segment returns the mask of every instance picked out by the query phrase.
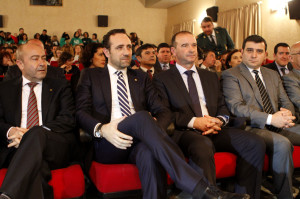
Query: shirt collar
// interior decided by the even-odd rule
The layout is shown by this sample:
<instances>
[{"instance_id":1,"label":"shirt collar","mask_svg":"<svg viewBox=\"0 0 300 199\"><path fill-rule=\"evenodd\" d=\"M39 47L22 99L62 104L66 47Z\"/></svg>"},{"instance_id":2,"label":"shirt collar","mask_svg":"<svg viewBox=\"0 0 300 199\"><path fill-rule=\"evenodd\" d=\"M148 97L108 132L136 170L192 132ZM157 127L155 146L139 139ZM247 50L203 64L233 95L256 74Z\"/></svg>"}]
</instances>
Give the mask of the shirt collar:
<instances>
[{"instance_id":1,"label":"shirt collar","mask_svg":"<svg viewBox=\"0 0 300 199\"><path fill-rule=\"evenodd\" d=\"M182 76L185 72L186 70L187 72L187 69L177 63L176 62L176 66ZM195 71L193 72L197 73L197 71L195 66L194 64L190 70Z\"/></svg>"},{"instance_id":2,"label":"shirt collar","mask_svg":"<svg viewBox=\"0 0 300 199\"><path fill-rule=\"evenodd\" d=\"M250 72L252 74L253 74L253 70L257 70L260 74L261 72L260 66L258 69L253 69L249 67L246 65L246 66Z\"/></svg>"},{"instance_id":3,"label":"shirt collar","mask_svg":"<svg viewBox=\"0 0 300 199\"><path fill-rule=\"evenodd\" d=\"M274 61L278 69L279 67L279 69L283 68L287 69L287 65L283 66L281 66L275 61Z\"/></svg>"},{"instance_id":4,"label":"shirt collar","mask_svg":"<svg viewBox=\"0 0 300 199\"><path fill-rule=\"evenodd\" d=\"M118 71L122 71L124 73L122 74L127 74L127 67L123 68L118 70L109 64L107 64L108 69L110 74L114 74Z\"/></svg>"},{"instance_id":5,"label":"shirt collar","mask_svg":"<svg viewBox=\"0 0 300 199\"><path fill-rule=\"evenodd\" d=\"M31 81L27 79L27 78L22 75L22 81L23 79L22 84L23 87L27 84L31 82ZM42 80L38 81L35 83L41 84L42 82Z\"/></svg>"}]
</instances>

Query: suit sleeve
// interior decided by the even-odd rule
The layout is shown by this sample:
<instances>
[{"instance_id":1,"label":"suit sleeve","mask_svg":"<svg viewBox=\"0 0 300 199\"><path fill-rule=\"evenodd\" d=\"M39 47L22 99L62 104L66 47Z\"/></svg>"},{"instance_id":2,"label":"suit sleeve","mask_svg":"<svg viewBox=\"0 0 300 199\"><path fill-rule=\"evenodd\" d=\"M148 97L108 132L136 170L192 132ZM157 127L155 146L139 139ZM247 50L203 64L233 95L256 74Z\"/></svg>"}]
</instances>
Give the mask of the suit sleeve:
<instances>
[{"instance_id":1,"label":"suit sleeve","mask_svg":"<svg viewBox=\"0 0 300 199\"><path fill-rule=\"evenodd\" d=\"M287 94L283 86L282 80L281 79L278 74L277 78L278 76L278 80L277 83L278 81L279 95L279 103L280 107L286 108L287 109L291 111L294 116L295 114L295 109L292 103L287 95Z\"/></svg>"},{"instance_id":2,"label":"suit sleeve","mask_svg":"<svg viewBox=\"0 0 300 199\"><path fill-rule=\"evenodd\" d=\"M299 109L300 109L300 90L298 81L295 77L290 74L283 76L283 80L284 86L288 96L295 106Z\"/></svg>"},{"instance_id":3,"label":"suit sleeve","mask_svg":"<svg viewBox=\"0 0 300 199\"><path fill-rule=\"evenodd\" d=\"M92 98L93 100L92 91L92 84L90 76L88 72L88 69L85 69L81 71L81 75L78 84L77 88L76 101L76 118L80 128L82 128L87 132L93 136L94 128L98 123L104 123L102 120L102 122L92 116L93 106Z\"/></svg>"},{"instance_id":4,"label":"suit sleeve","mask_svg":"<svg viewBox=\"0 0 300 199\"><path fill-rule=\"evenodd\" d=\"M234 44L227 30L224 28L224 33L225 31L226 37L227 49L230 50L234 49Z\"/></svg>"},{"instance_id":5,"label":"suit sleeve","mask_svg":"<svg viewBox=\"0 0 300 199\"><path fill-rule=\"evenodd\" d=\"M268 114L259 110L254 106L247 104L247 102L243 99L243 95L241 91L242 87L241 89L238 78L232 73L227 70L223 72L222 77L223 94L225 98L225 101L230 111L230 112L239 117L244 117L250 120L252 128L253 127L257 127L263 129L265 126L267 120Z\"/></svg>"}]
</instances>

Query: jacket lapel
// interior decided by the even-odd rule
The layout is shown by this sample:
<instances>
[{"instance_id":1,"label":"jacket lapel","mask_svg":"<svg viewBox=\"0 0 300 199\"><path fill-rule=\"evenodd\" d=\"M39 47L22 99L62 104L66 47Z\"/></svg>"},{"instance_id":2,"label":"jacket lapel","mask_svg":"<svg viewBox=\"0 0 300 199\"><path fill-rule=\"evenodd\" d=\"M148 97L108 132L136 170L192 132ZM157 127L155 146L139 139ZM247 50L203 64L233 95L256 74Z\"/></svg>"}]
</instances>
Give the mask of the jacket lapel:
<instances>
[{"instance_id":1,"label":"jacket lapel","mask_svg":"<svg viewBox=\"0 0 300 199\"><path fill-rule=\"evenodd\" d=\"M50 80L46 78L43 80L42 89L42 97L41 101L42 107L42 115L43 123L45 123L48 111L48 109L52 100L53 93L55 92L55 89L50 86L49 82Z\"/></svg>"},{"instance_id":2,"label":"jacket lapel","mask_svg":"<svg viewBox=\"0 0 300 199\"><path fill-rule=\"evenodd\" d=\"M211 86L210 84L209 86L209 81L206 81L206 77L207 78L202 72L201 74L201 70L197 68L198 73L200 78L200 83L201 81L202 88L204 95L206 103L206 105L209 115L212 115L209 108L211 104L211 102L213 102L212 98L214 97L213 95L214 91L210 90Z\"/></svg>"},{"instance_id":3,"label":"jacket lapel","mask_svg":"<svg viewBox=\"0 0 300 199\"><path fill-rule=\"evenodd\" d=\"M263 110L263 104L259 89L254 79L250 73L250 72L247 67L247 66L242 63L239 67L240 67L240 71L241 73L244 77L249 83L249 84L252 88L254 93L254 95L257 101L260 105Z\"/></svg>"},{"instance_id":4,"label":"jacket lapel","mask_svg":"<svg viewBox=\"0 0 300 199\"><path fill-rule=\"evenodd\" d=\"M101 91L104 91L103 94L105 101L106 102L109 113L110 114L111 114L112 106L112 100L111 89L111 85L109 73L107 66L105 66L102 71L99 75L98 81L100 81L101 89Z\"/></svg>"},{"instance_id":5,"label":"jacket lapel","mask_svg":"<svg viewBox=\"0 0 300 199\"><path fill-rule=\"evenodd\" d=\"M14 113L15 117L16 125L19 126L21 125L22 105L22 77L21 77L17 79L17 80L13 85L13 87L11 91L14 92L11 98L12 103L10 104L14 105L12 107L12 113Z\"/></svg>"},{"instance_id":6,"label":"jacket lapel","mask_svg":"<svg viewBox=\"0 0 300 199\"><path fill-rule=\"evenodd\" d=\"M139 83L139 78L138 78L136 73L135 71L128 68L127 70L128 84L129 90L131 97L134 108L137 111L139 111L137 105L139 100L138 100L140 95L139 90L140 92L138 81Z\"/></svg>"}]
</instances>

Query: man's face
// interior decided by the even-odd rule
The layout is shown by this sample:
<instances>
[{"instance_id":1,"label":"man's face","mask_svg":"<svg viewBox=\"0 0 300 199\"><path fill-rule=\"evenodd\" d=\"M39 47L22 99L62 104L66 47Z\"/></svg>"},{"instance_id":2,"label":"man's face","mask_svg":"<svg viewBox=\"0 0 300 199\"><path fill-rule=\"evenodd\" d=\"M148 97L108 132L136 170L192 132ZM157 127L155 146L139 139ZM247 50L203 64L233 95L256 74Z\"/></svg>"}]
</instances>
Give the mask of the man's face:
<instances>
[{"instance_id":1,"label":"man's face","mask_svg":"<svg viewBox=\"0 0 300 199\"><path fill-rule=\"evenodd\" d=\"M42 34L45 35L47 34L47 31L43 31Z\"/></svg>"},{"instance_id":2,"label":"man's face","mask_svg":"<svg viewBox=\"0 0 300 199\"><path fill-rule=\"evenodd\" d=\"M226 63L226 59L228 55L228 53L221 55L220 60L223 66L225 66Z\"/></svg>"},{"instance_id":3,"label":"man's face","mask_svg":"<svg viewBox=\"0 0 300 199\"><path fill-rule=\"evenodd\" d=\"M248 41L250 42L246 42L245 47L246 48L242 49L242 59L244 64L253 69L258 69L261 65L265 59L266 57L265 45L264 42L258 43L254 43L256 42Z\"/></svg>"},{"instance_id":4,"label":"man's face","mask_svg":"<svg viewBox=\"0 0 300 199\"><path fill-rule=\"evenodd\" d=\"M213 67L215 65L216 61L216 56L214 52L209 52L207 55L207 56L203 63L206 67Z\"/></svg>"},{"instance_id":5,"label":"man's face","mask_svg":"<svg viewBox=\"0 0 300 199\"><path fill-rule=\"evenodd\" d=\"M143 65L147 66L151 66L151 67L155 65L156 61L155 49L153 48L149 48L142 50L141 55L142 56L137 56L137 58L141 64L143 67Z\"/></svg>"},{"instance_id":6,"label":"man's face","mask_svg":"<svg viewBox=\"0 0 300 199\"><path fill-rule=\"evenodd\" d=\"M168 64L170 62L171 58L171 52L170 48L166 47L162 47L162 49L161 47L157 55L158 59L159 62L164 64Z\"/></svg>"},{"instance_id":7,"label":"man's face","mask_svg":"<svg viewBox=\"0 0 300 199\"><path fill-rule=\"evenodd\" d=\"M283 66L282 67L287 65L289 61L290 57L290 48L288 47L279 46L276 54L274 54L274 58L276 62L279 66Z\"/></svg>"},{"instance_id":8,"label":"man's face","mask_svg":"<svg viewBox=\"0 0 300 199\"><path fill-rule=\"evenodd\" d=\"M19 33L22 34L24 33L24 29L20 29Z\"/></svg>"},{"instance_id":9,"label":"man's face","mask_svg":"<svg viewBox=\"0 0 300 199\"><path fill-rule=\"evenodd\" d=\"M131 42L127 35L122 33L118 33L110 36L109 41L110 45L110 49L104 49L104 54L105 52L106 57L108 57L108 63L112 66L117 69L127 68L130 64L132 55L132 47Z\"/></svg>"},{"instance_id":10,"label":"man's face","mask_svg":"<svg viewBox=\"0 0 300 199\"><path fill-rule=\"evenodd\" d=\"M182 66L188 68L192 67L197 57L197 43L194 36L186 33L187 34L180 34L176 36L176 41L175 39L176 45L176 46L171 48L172 50L172 52L176 58L176 61Z\"/></svg>"},{"instance_id":11,"label":"man's face","mask_svg":"<svg viewBox=\"0 0 300 199\"><path fill-rule=\"evenodd\" d=\"M297 69L295 70L300 70L300 43L296 44L295 47L294 45L292 50L291 53L291 61L293 68Z\"/></svg>"},{"instance_id":12,"label":"man's face","mask_svg":"<svg viewBox=\"0 0 300 199\"><path fill-rule=\"evenodd\" d=\"M23 60L17 60L17 64L21 71L22 71L22 75L32 82L36 82L41 80L45 78L47 71L46 56L44 50L44 49L37 45L31 44L23 47Z\"/></svg>"},{"instance_id":13,"label":"man's face","mask_svg":"<svg viewBox=\"0 0 300 199\"><path fill-rule=\"evenodd\" d=\"M213 31L214 27L214 26L212 22L202 22L201 25L201 27L203 31L206 35L211 35Z\"/></svg>"}]
</instances>

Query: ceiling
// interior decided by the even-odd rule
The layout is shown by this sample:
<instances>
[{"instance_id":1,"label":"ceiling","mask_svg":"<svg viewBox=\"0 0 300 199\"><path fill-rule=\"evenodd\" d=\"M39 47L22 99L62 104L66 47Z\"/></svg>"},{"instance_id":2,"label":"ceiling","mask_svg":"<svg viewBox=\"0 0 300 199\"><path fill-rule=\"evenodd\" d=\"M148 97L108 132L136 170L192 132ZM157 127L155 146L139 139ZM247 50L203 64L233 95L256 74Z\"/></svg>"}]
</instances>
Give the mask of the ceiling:
<instances>
[{"instance_id":1,"label":"ceiling","mask_svg":"<svg viewBox=\"0 0 300 199\"><path fill-rule=\"evenodd\" d=\"M144 5L147 8L163 8L165 9L176 5L184 2L188 0L140 0Z\"/></svg>"}]
</instances>

